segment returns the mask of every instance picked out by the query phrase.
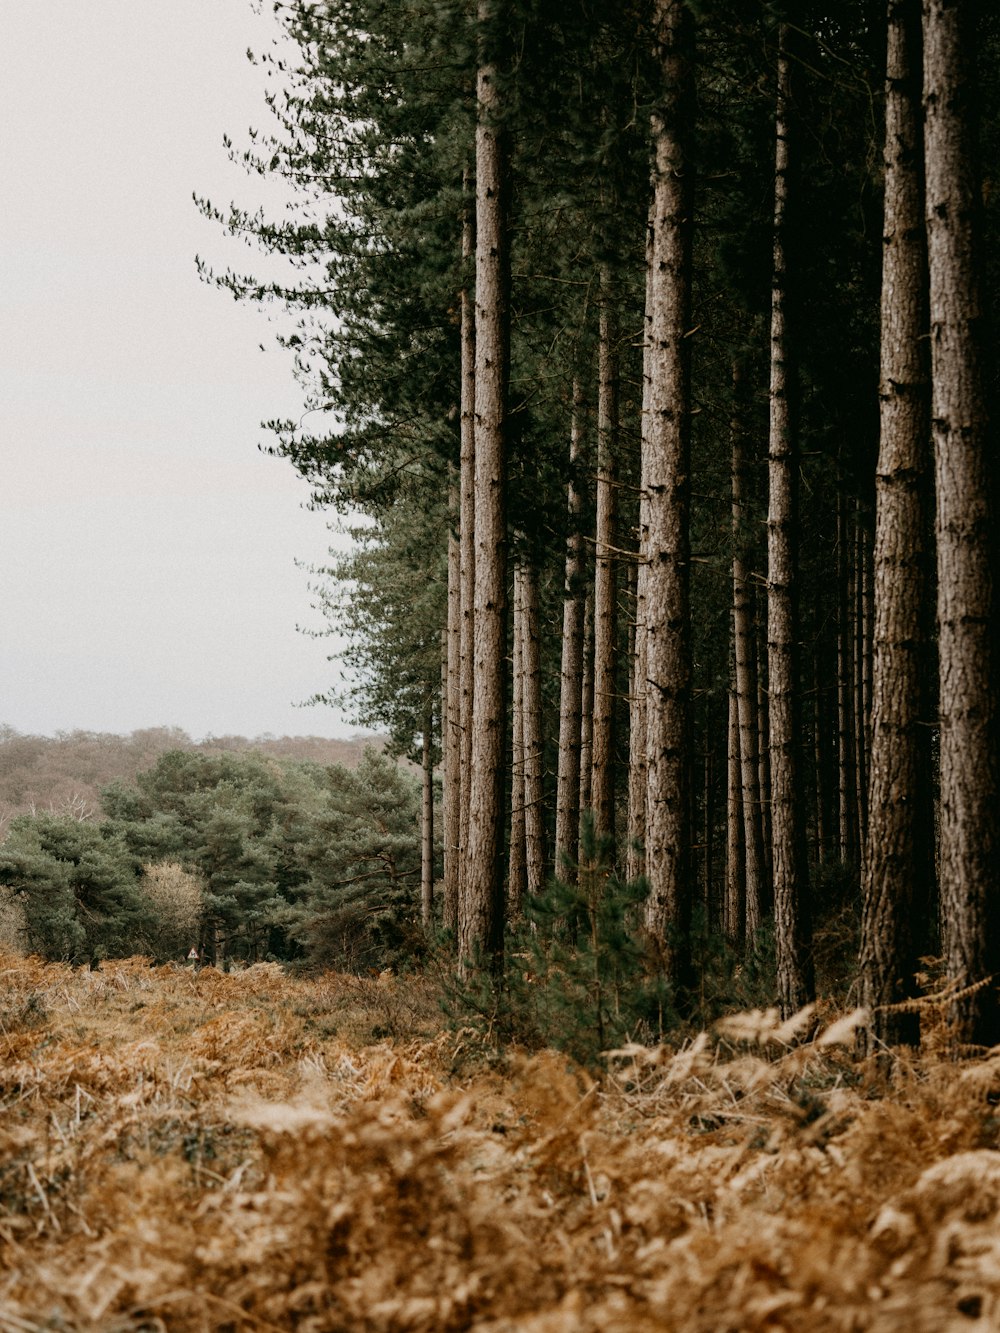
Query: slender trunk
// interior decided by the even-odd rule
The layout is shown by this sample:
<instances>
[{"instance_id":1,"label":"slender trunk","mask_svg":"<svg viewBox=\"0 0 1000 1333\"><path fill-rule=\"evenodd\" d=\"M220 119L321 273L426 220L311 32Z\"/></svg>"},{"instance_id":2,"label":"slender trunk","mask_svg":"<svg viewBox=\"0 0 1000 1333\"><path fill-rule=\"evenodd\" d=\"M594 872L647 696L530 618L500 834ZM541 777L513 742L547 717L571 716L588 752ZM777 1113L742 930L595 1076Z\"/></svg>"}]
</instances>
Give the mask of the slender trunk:
<instances>
[{"instance_id":1,"label":"slender trunk","mask_svg":"<svg viewBox=\"0 0 1000 1333\"><path fill-rule=\"evenodd\" d=\"M726 889L723 907L723 932L730 944L739 949L743 942L746 907L746 877L744 854L745 825L743 807L744 792L742 780L741 733L736 688L729 691L728 708L727 785L727 834Z\"/></svg>"},{"instance_id":2,"label":"slender trunk","mask_svg":"<svg viewBox=\"0 0 1000 1333\"><path fill-rule=\"evenodd\" d=\"M584 498L579 476L582 449L583 407L579 384L574 382L570 450L570 479L568 487L568 525L566 550L560 690L560 718L556 813L555 862L557 875L568 875L577 858L579 835L584 620L586 559L582 523Z\"/></svg>"},{"instance_id":3,"label":"slender trunk","mask_svg":"<svg viewBox=\"0 0 1000 1333\"><path fill-rule=\"evenodd\" d=\"M509 301L508 170L502 129L498 122L501 107L496 64L484 58L477 75L478 119L476 134L476 226L475 526L474 683L467 875L459 934L460 957L467 962L479 956L498 966L502 958L503 906L504 751L506 740L507 527L506 514L507 468L506 445L509 362ZM492 0L479 0L479 23L484 40L493 40L497 12Z\"/></svg>"},{"instance_id":4,"label":"slender trunk","mask_svg":"<svg viewBox=\"0 0 1000 1333\"><path fill-rule=\"evenodd\" d=\"M714 905L712 887L714 866L713 849L714 819L714 769L709 709L706 705L705 736L705 749L703 755L702 816L701 853L702 903L704 915L704 928L709 931L713 925L713 909Z\"/></svg>"},{"instance_id":5,"label":"slender trunk","mask_svg":"<svg viewBox=\"0 0 1000 1333\"><path fill-rule=\"evenodd\" d=\"M769 713L766 680L767 663L766 626L759 619L755 627L757 678L758 771L759 779L761 827L764 872L761 919L771 910L773 896L771 887L772 871L772 824L769 723Z\"/></svg>"},{"instance_id":6,"label":"slender trunk","mask_svg":"<svg viewBox=\"0 0 1000 1333\"><path fill-rule=\"evenodd\" d=\"M429 707L423 721L422 750L421 876L421 918L424 929L429 931L433 915L434 858L434 809L433 720Z\"/></svg>"},{"instance_id":7,"label":"slender trunk","mask_svg":"<svg viewBox=\"0 0 1000 1333\"><path fill-rule=\"evenodd\" d=\"M852 698L854 725L854 738L857 820L859 850L864 848L867 831L867 749L866 670L866 570L867 558L866 545L859 508L855 514L853 592L853 634L854 664Z\"/></svg>"},{"instance_id":8,"label":"slender trunk","mask_svg":"<svg viewBox=\"0 0 1000 1333\"><path fill-rule=\"evenodd\" d=\"M872 734L872 724L871 720L873 693L874 597L873 540L864 526L862 547L861 632L861 700L863 724L862 735L866 774L870 773L870 757ZM867 787L865 817L867 826Z\"/></svg>"},{"instance_id":9,"label":"slender trunk","mask_svg":"<svg viewBox=\"0 0 1000 1333\"><path fill-rule=\"evenodd\" d=\"M960 1039L991 1044L1000 1038L996 976L1000 969L996 872L1000 786L997 750L994 441L989 418L989 336L983 290L983 260L980 221L981 199L975 117L977 90L973 6L964 0L925 0L923 15L926 200L929 276L937 538L940 748L940 871L944 954L949 979L958 987L985 984L955 1003L954 1014Z\"/></svg>"},{"instance_id":10,"label":"slender trunk","mask_svg":"<svg viewBox=\"0 0 1000 1333\"><path fill-rule=\"evenodd\" d=\"M645 855L647 764L648 559L649 543L648 498L648 470L653 346L652 339L653 247L655 212L652 207L647 222L646 257L646 285L642 363L643 379L641 415L640 485L638 523L638 553L636 575L635 626L629 720L628 844L625 877L634 882L645 870Z\"/></svg>"},{"instance_id":11,"label":"slender trunk","mask_svg":"<svg viewBox=\"0 0 1000 1333\"><path fill-rule=\"evenodd\" d=\"M773 879L778 995L782 1014L791 1015L812 996L812 977L804 819L798 772L801 729L798 648L798 518L797 495L798 456L791 397L795 389L793 368L790 364L792 337L789 327L788 251L789 231L788 209L792 191L792 67L787 47L789 31L781 25L777 104L773 282L772 297L769 454L768 573L768 673L772 800Z\"/></svg>"},{"instance_id":12,"label":"slender trunk","mask_svg":"<svg viewBox=\"0 0 1000 1333\"><path fill-rule=\"evenodd\" d=\"M735 698L739 731L738 755L740 763L742 792L740 806L743 823L743 862L746 881L740 900L745 903L747 940L753 942L762 924L765 879L761 819L756 676L756 652L752 619L752 604L744 557L747 524L745 498L747 465L744 390L742 368L737 364L734 368L734 412L731 431L732 561L732 617L735 666Z\"/></svg>"},{"instance_id":13,"label":"slender trunk","mask_svg":"<svg viewBox=\"0 0 1000 1333\"><path fill-rule=\"evenodd\" d=\"M514 567L513 582L512 681L511 725L512 739L511 774L511 814L509 844L507 901L509 914L513 920L521 914L527 884L525 812L524 677L524 651L523 567L519 561Z\"/></svg>"},{"instance_id":14,"label":"slender trunk","mask_svg":"<svg viewBox=\"0 0 1000 1333\"><path fill-rule=\"evenodd\" d=\"M594 662L593 644L594 640L593 595L588 590L584 604L583 668L581 706L580 776L579 807L582 815L589 815L591 811L591 789L592 767L591 763L594 680L593 668ZM578 864L583 864L583 831L581 818L577 850Z\"/></svg>"},{"instance_id":15,"label":"slender trunk","mask_svg":"<svg viewBox=\"0 0 1000 1333\"><path fill-rule=\"evenodd\" d=\"M618 366L607 276L602 277L603 296L599 324L598 440L594 591L594 690L591 763L592 767L591 798L596 836L613 841L615 832L615 766L614 762L615 672L617 626L617 593L616 526L617 494Z\"/></svg>"},{"instance_id":16,"label":"slender trunk","mask_svg":"<svg viewBox=\"0 0 1000 1333\"><path fill-rule=\"evenodd\" d=\"M815 826L816 860L819 865L824 865L828 858L829 831L828 826L828 809L826 719L825 699L821 663L823 652L821 637L817 636L813 653L813 748L815 771Z\"/></svg>"},{"instance_id":17,"label":"slender trunk","mask_svg":"<svg viewBox=\"0 0 1000 1333\"><path fill-rule=\"evenodd\" d=\"M523 799L526 852L526 889L533 897L541 892L545 877L545 862L543 767L544 745L542 714L538 570L534 564L524 564L521 569L521 634Z\"/></svg>"},{"instance_id":18,"label":"slender trunk","mask_svg":"<svg viewBox=\"0 0 1000 1333\"><path fill-rule=\"evenodd\" d=\"M838 488L837 510L837 720L838 752L838 836L840 859L843 865L856 865L856 802L854 798L856 787L853 738L852 693L850 686L850 638L849 591L850 573L845 496L842 479Z\"/></svg>"},{"instance_id":19,"label":"slender trunk","mask_svg":"<svg viewBox=\"0 0 1000 1333\"><path fill-rule=\"evenodd\" d=\"M467 205L463 217L462 250L466 278L460 296L461 390L459 503L460 513L459 558L460 623L459 628L459 766L457 903L453 925L457 931L465 893L469 829L469 811L474 683L475 518L475 326L474 277L470 272L475 250L475 222L473 209ZM468 192L469 180L467 172L462 184Z\"/></svg>"},{"instance_id":20,"label":"slender trunk","mask_svg":"<svg viewBox=\"0 0 1000 1333\"><path fill-rule=\"evenodd\" d=\"M932 897L933 865L930 730L926 723L930 628L926 608L929 585L930 425L926 247L923 218L920 0L889 0L886 83L885 185L881 319L880 442L876 478L875 545L875 606L869 825L863 865L863 906L860 960L860 999L870 1009L873 1035L887 1044L919 1040L919 1018L888 1008L914 995L918 952Z\"/></svg>"},{"instance_id":21,"label":"slender trunk","mask_svg":"<svg viewBox=\"0 0 1000 1333\"><path fill-rule=\"evenodd\" d=\"M461 588L460 505L456 471L452 464L449 476L448 600L442 718L443 807L442 811L444 852L443 925L452 930L457 923L460 868L461 770Z\"/></svg>"},{"instance_id":22,"label":"slender trunk","mask_svg":"<svg viewBox=\"0 0 1000 1333\"><path fill-rule=\"evenodd\" d=\"M690 494L690 326L693 169L688 147L693 111L693 19L683 0L658 0L654 8L661 79L658 104L653 111L654 200L650 413L646 468L648 483L647 766L647 928L662 943L668 974L681 991L688 985L690 968L691 858L691 689L689 500Z\"/></svg>"}]
</instances>

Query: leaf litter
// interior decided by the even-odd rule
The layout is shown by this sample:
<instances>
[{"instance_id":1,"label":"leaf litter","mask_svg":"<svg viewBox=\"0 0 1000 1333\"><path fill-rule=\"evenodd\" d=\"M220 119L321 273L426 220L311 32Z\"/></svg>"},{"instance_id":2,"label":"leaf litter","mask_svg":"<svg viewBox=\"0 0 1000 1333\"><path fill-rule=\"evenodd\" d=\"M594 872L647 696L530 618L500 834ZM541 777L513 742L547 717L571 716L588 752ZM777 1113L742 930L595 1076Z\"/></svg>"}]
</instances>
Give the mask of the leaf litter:
<instances>
[{"instance_id":1,"label":"leaf litter","mask_svg":"<svg viewBox=\"0 0 1000 1333\"><path fill-rule=\"evenodd\" d=\"M418 979L294 978L267 964L229 975L125 960L92 972L5 956L0 959L0 1333L260 1330L523 1333L786 1330L933 1333L1000 1327L1000 1052L958 1058L931 1032L924 1056L899 1057L889 1083L883 1065L854 1056L854 1034L865 1016L806 1013L783 1025L772 1010L739 1015L678 1044L609 1051L606 1074L598 1079L555 1052L475 1052L468 1033L442 1032L431 984Z\"/></svg>"}]
</instances>

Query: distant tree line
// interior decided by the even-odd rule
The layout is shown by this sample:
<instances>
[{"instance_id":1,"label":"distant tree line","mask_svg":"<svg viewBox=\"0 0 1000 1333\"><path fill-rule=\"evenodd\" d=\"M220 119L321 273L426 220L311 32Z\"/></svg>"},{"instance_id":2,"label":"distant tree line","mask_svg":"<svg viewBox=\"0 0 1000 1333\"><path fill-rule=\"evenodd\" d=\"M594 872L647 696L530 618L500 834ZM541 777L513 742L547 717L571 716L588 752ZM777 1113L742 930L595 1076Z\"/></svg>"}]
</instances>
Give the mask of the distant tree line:
<instances>
[{"instance_id":1,"label":"distant tree line","mask_svg":"<svg viewBox=\"0 0 1000 1333\"><path fill-rule=\"evenodd\" d=\"M118 779L130 781L169 750L194 750L207 753L257 751L270 756L354 767L368 746L381 747L378 737L342 739L313 736L260 736L252 738L234 735L213 736L197 742L179 727L151 727L120 734L75 729L47 736L21 732L11 726L0 724L0 838L16 815L30 813L64 814L83 821L99 816L101 789Z\"/></svg>"},{"instance_id":2,"label":"distant tree line","mask_svg":"<svg viewBox=\"0 0 1000 1333\"><path fill-rule=\"evenodd\" d=\"M0 846L0 913L7 942L49 958L79 963L143 953L161 961L184 959L192 949L200 960L218 965L272 959L361 971L420 953L419 787L414 778L371 749L353 769L271 758L259 753L211 753L172 749L132 782L117 781L102 791L100 819L83 821L56 812L17 816Z\"/></svg>"},{"instance_id":3,"label":"distant tree line","mask_svg":"<svg viewBox=\"0 0 1000 1333\"><path fill-rule=\"evenodd\" d=\"M817 924L843 913L877 1039L914 1039L911 999L922 954L940 953L963 1038L998 1041L996 551L995 364L988 330L997 295L1000 18L963 0L846 0L839 4L674 0L548 7L533 0L292 0L280 9L296 56L273 56L275 131L254 136L244 162L295 184L302 204L280 219L201 201L205 213L293 266L286 284L231 272L212 276L237 295L297 311L291 346L311 410L299 422L274 422L276 448L310 481L316 502L353 516L358 547L316 576L329 610L352 633L358 710L431 771L442 754L444 873L439 909L463 969L503 969L506 929L555 871L571 886L594 855L642 890L625 915L681 1010L700 989L699 932L714 932L747 964L773 954L770 991L787 1014L815 993Z\"/></svg>"}]
</instances>

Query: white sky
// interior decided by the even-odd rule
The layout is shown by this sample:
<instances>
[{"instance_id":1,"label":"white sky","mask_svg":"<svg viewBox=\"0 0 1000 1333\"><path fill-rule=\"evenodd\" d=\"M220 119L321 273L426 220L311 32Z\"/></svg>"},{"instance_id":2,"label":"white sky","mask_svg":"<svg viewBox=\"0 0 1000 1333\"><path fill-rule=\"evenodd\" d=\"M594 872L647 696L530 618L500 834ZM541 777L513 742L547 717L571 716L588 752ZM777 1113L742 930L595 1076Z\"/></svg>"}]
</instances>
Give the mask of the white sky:
<instances>
[{"instance_id":1,"label":"white sky","mask_svg":"<svg viewBox=\"0 0 1000 1333\"><path fill-rule=\"evenodd\" d=\"M288 463L259 453L264 418L302 415L300 393L265 315L198 281L195 253L219 266L253 271L256 256L201 217L190 198L195 191L220 204L276 202L275 190L227 162L223 133L244 145L248 126L268 128L263 72L248 63L245 51L267 47L276 30L269 3L260 16L240 0L0 0L0 143L0 721L39 734L76 728L125 732L144 726L179 725L193 734L347 734L357 729L332 709L293 706L338 681L338 668L327 661L337 642L297 634L297 625L323 629L308 589L308 574L294 562L322 563L331 542L327 516L304 509L309 490Z\"/></svg>"}]
</instances>

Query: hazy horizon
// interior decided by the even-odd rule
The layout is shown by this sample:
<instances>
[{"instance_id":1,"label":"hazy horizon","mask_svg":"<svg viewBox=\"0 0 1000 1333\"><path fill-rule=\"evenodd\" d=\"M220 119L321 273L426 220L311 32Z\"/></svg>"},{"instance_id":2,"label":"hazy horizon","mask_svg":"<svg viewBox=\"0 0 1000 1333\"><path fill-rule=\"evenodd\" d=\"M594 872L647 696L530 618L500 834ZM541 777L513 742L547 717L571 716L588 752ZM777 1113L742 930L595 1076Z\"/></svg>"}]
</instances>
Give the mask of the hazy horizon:
<instances>
[{"instance_id":1,"label":"hazy horizon","mask_svg":"<svg viewBox=\"0 0 1000 1333\"><path fill-rule=\"evenodd\" d=\"M359 727L334 708L296 708L298 703L338 685L338 669L326 660L338 641L296 632L326 628L310 597L306 566L325 564L331 540L325 515L307 510L308 488L288 463L260 453L261 419L302 415L301 394L265 315L198 281L196 252L217 267L260 271L262 261L199 215L191 194L278 209L282 192L228 163L223 136L245 145L248 126L268 128L264 78L244 54L271 42L277 20L242 1L95 0L91 5L5 0L0 15L6 74L0 100L5 128L5 204L0 227L6 298L0 313L0 558L10 573L4 595L5 652L0 670L0 715L19 731L37 735L77 729L116 733L175 723L192 735L349 734Z\"/></svg>"}]
</instances>

